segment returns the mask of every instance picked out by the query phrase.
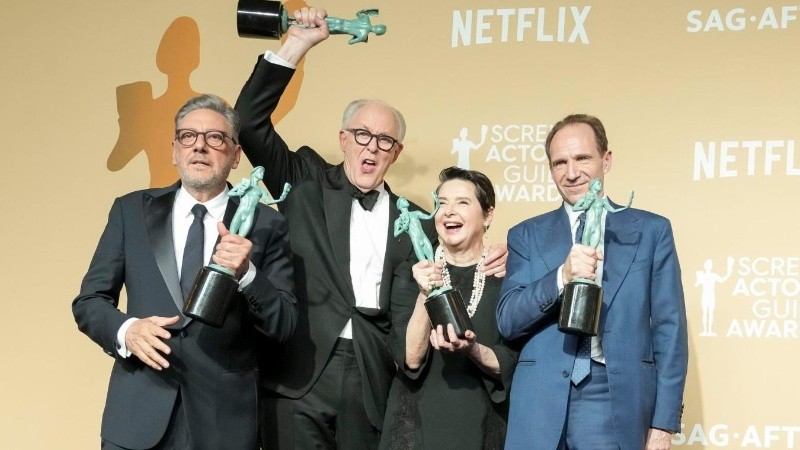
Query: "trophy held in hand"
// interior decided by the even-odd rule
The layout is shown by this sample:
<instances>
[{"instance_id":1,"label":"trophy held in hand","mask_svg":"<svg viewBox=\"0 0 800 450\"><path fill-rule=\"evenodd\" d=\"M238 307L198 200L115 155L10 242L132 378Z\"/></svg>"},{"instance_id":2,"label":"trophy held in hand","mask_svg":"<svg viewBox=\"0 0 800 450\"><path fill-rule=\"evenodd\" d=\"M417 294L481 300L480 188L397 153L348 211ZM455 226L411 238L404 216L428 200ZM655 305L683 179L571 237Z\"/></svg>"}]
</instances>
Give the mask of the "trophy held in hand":
<instances>
[{"instance_id":1,"label":"trophy held in hand","mask_svg":"<svg viewBox=\"0 0 800 450\"><path fill-rule=\"evenodd\" d=\"M565 333L583 336L597 336L603 300L603 290L595 281L582 278L575 278L564 286L558 324L558 329ZM632 191L627 207L614 208L606 198L599 195L602 190L602 180L595 179L590 182L589 191L573 205L573 211L583 211L581 220L585 223L579 225L575 241L595 249L599 246L602 235L601 222L604 210L611 214L627 209L631 204L634 196Z\"/></svg>"},{"instance_id":2,"label":"trophy held in hand","mask_svg":"<svg viewBox=\"0 0 800 450\"><path fill-rule=\"evenodd\" d=\"M279 39L292 26L302 26L293 23L295 18L290 17L280 1L270 0L239 0L237 10L237 29L239 36L260 38ZM382 36L386 31L386 25L372 25L371 17L379 14L379 9L365 9L357 12L355 19L344 19L333 17L325 18L330 34L347 34L353 36L347 43L352 44L368 41L369 33Z\"/></svg>"},{"instance_id":3,"label":"trophy held in hand","mask_svg":"<svg viewBox=\"0 0 800 450\"><path fill-rule=\"evenodd\" d=\"M219 328L223 325L232 300L238 288L238 281L232 269L215 264L211 264L201 268L185 301L183 313L187 316L211 326ZM244 179L228 192L228 197L240 197L240 201L229 227L230 233L246 237L252 229L257 204L263 199L265 204L269 205L281 202L285 199L290 189L290 184L285 184L281 197L275 201L267 191L258 185L264 174L264 167L258 166L252 170L250 179Z\"/></svg>"},{"instance_id":4,"label":"trophy held in hand","mask_svg":"<svg viewBox=\"0 0 800 450\"><path fill-rule=\"evenodd\" d=\"M464 303L460 292L446 284L440 288L430 292L424 304L432 325L435 330L439 324L446 330L448 324L451 324L457 337L463 339L466 331L473 328L467 309ZM408 211L409 203L405 197L398 197L397 206L400 211L400 215L394 224L394 237L404 232L409 235L416 256L420 261L427 260L433 262L434 258L433 249L430 241L422 228L420 220L428 220L434 217L439 208L438 195L432 193L435 204L434 210L430 215L426 215L420 211ZM447 333L444 333L445 338L447 341Z\"/></svg>"}]
</instances>

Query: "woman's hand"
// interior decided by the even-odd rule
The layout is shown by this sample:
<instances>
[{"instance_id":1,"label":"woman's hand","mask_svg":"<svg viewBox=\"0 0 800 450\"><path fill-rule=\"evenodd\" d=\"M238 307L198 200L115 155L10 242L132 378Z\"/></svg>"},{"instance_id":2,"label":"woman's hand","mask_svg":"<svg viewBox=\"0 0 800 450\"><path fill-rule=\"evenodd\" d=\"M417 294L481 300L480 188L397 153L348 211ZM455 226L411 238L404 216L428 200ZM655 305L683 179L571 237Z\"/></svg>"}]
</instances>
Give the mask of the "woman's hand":
<instances>
[{"instance_id":1,"label":"woman's hand","mask_svg":"<svg viewBox=\"0 0 800 450\"><path fill-rule=\"evenodd\" d=\"M445 339L443 327L440 325L431 330L429 339L432 347L439 351L452 353L459 352L464 354L474 362L481 371L497 379L500 379L500 368L498 359L493 349L476 342L476 334L471 330L467 330L463 339L459 339L456 335L452 324L447 324L447 335L449 342Z\"/></svg>"},{"instance_id":2,"label":"woman's hand","mask_svg":"<svg viewBox=\"0 0 800 450\"><path fill-rule=\"evenodd\" d=\"M431 291L440 287L443 285L442 276L443 266L442 262L433 263L430 261L424 260L415 264L412 268L412 273L421 293L422 293L427 297Z\"/></svg>"},{"instance_id":3,"label":"woman's hand","mask_svg":"<svg viewBox=\"0 0 800 450\"><path fill-rule=\"evenodd\" d=\"M470 353L476 345L476 334L472 331L467 329L463 340L456 335L452 324L447 324L447 339L445 339L445 331L441 325L431 330L430 337L430 342L434 349L441 351L453 353L458 352L463 352Z\"/></svg>"}]
</instances>

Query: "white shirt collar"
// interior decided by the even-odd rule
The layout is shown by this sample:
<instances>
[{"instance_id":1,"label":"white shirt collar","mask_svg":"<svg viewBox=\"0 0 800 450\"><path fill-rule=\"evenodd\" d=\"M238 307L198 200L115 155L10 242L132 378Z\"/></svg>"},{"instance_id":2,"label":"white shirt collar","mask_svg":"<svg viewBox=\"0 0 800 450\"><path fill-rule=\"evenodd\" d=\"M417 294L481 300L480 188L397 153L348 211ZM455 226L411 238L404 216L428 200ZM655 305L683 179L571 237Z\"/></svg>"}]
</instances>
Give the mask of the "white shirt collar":
<instances>
[{"instance_id":1,"label":"white shirt collar","mask_svg":"<svg viewBox=\"0 0 800 450\"><path fill-rule=\"evenodd\" d=\"M573 210L573 206L565 202L564 203L564 208L566 212L568 215L569 222L571 227L574 227L574 225L578 220L578 218L583 211L575 211Z\"/></svg>"},{"instance_id":2,"label":"white shirt collar","mask_svg":"<svg viewBox=\"0 0 800 450\"><path fill-rule=\"evenodd\" d=\"M219 222L223 219L228 200L227 194L229 190L227 185L219 195L206 202L198 202L182 185L176 196L174 209L174 213L176 217L184 218L192 215L191 210L195 204L200 203L204 205L208 210L207 214L211 216L215 222Z\"/></svg>"},{"instance_id":3,"label":"white shirt collar","mask_svg":"<svg viewBox=\"0 0 800 450\"><path fill-rule=\"evenodd\" d=\"M381 184L372 189L378 191L380 196L381 195L388 194L388 192L385 187L385 182L381 182Z\"/></svg>"},{"instance_id":4,"label":"white shirt collar","mask_svg":"<svg viewBox=\"0 0 800 450\"><path fill-rule=\"evenodd\" d=\"M581 213L585 211L573 211L573 206L564 201L563 205L568 216L569 222L572 227L574 227ZM604 195L600 200L606 198ZM605 217L605 211L602 216Z\"/></svg>"}]
</instances>

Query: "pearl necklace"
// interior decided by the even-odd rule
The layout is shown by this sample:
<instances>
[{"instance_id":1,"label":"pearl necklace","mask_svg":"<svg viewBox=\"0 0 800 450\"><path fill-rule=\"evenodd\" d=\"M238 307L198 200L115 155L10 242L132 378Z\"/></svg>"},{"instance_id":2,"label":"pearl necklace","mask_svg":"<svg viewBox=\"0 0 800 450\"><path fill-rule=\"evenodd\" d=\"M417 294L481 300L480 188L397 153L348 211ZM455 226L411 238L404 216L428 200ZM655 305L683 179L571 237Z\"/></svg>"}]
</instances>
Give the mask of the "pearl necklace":
<instances>
[{"instance_id":1,"label":"pearl necklace","mask_svg":"<svg viewBox=\"0 0 800 450\"><path fill-rule=\"evenodd\" d=\"M470 318L475 314L483 293L486 275L482 270L484 261L487 254L485 249L482 255L476 266L473 281L473 287L469 303L467 307L467 311ZM447 267L447 263L444 258L444 254L443 245L436 248L434 259L443 263L442 279L443 283L442 288L452 288L450 275Z\"/></svg>"}]
</instances>

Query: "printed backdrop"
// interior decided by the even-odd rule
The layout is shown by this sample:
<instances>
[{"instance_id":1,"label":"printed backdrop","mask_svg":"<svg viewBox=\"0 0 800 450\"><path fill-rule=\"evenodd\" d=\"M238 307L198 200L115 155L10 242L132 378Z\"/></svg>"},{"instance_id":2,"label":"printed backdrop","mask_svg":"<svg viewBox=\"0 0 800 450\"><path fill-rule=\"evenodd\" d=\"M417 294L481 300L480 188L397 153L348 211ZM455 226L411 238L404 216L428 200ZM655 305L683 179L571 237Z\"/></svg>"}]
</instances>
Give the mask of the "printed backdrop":
<instances>
[{"instance_id":1,"label":"printed backdrop","mask_svg":"<svg viewBox=\"0 0 800 450\"><path fill-rule=\"evenodd\" d=\"M340 0L324 5L334 17L352 18L359 9L380 8L374 24L385 24L389 32L364 44L346 45L347 37L335 36L311 51L276 115L279 131L295 148L306 143L338 161L337 135L342 110L349 100L362 97L382 98L403 110L408 122L407 147L387 178L393 189L428 207L439 169L453 164L483 171L494 181L499 201L488 239L503 242L508 228L524 219L558 207L561 201L549 175L542 145L551 125L569 112L597 114L606 125L615 160L606 181L608 195L622 203L634 189L634 205L670 217L675 230L687 303L691 356L686 390L683 434L673 437L678 448L800 448L800 392L794 386L800 351L800 254L796 236L800 161L798 116L800 112L800 2L785 0L704 1L442 0L438 1ZM0 449L97 449L101 416L111 360L75 327L70 309L114 198L131 190L170 183L177 177L168 160L174 111L196 92L214 92L234 102L258 55L280 42L237 37L233 0L10 2L0 15L2 161L3 259L0 346L4 367L0 392ZM234 182L250 172L245 163L230 178Z\"/></svg>"}]
</instances>

